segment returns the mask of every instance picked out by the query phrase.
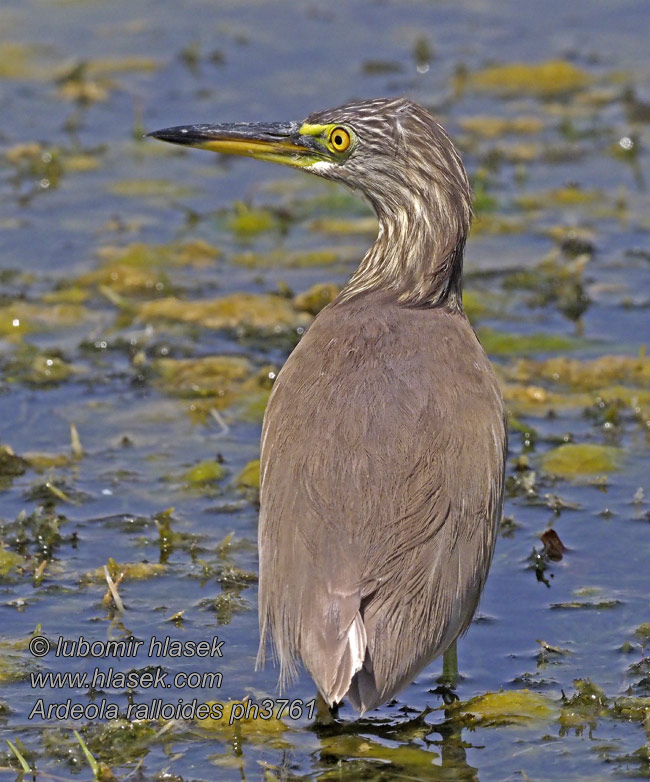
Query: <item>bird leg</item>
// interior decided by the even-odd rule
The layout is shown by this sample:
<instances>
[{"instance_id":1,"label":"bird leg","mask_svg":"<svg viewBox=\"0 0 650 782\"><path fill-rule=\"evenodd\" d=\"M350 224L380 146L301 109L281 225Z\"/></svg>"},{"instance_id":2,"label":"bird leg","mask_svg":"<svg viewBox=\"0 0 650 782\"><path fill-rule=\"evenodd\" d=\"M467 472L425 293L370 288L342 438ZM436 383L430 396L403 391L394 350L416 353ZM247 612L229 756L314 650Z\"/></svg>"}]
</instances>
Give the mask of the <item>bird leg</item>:
<instances>
[{"instance_id":1,"label":"bird leg","mask_svg":"<svg viewBox=\"0 0 650 782\"><path fill-rule=\"evenodd\" d=\"M458 669L457 642L455 639L452 644L447 648L443 654L443 670L441 676L437 679L438 685L432 692L440 694L444 702L448 705L460 699L455 691L457 685L460 681L460 677Z\"/></svg>"},{"instance_id":2,"label":"bird leg","mask_svg":"<svg viewBox=\"0 0 650 782\"><path fill-rule=\"evenodd\" d=\"M316 712L315 721L317 726L327 726L335 723L340 705L340 703L337 703L330 707L319 691L317 692L316 699Z\"/></svg>"}]
</instances>

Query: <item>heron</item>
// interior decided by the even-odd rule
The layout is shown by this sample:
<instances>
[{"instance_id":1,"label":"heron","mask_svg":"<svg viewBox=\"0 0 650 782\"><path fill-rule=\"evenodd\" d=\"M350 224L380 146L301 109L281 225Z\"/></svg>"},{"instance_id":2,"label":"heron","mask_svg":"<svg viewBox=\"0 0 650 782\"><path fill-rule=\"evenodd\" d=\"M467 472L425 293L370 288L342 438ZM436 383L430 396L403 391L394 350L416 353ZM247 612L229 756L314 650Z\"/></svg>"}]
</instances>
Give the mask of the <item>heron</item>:
<instances>
[{"instance_id":1,"label":"heron","mask_svg":"<svg viewBox=\"0 0 650 782\"><path fill-rule=\"evenodd\" d=\"M436 658L455 649L456 639L468 629L486 581L502 510L508 432L503 401L493 368L465 314L462 299L463 255L472 215L471 187L459 153L440 123L423 107L405 97L350 102L337 108L313 113L302 122L183 125L149 134L167 142L288 165L347 186L367 198L378 218L378 236L338 296L316 316L276 377L262 424L259 532L259 666L264 664L269 641L280 668L280 686L289 685L302 661L329 708L347 699L360 714L388 702Z\"/></svg>"}]
</instances>

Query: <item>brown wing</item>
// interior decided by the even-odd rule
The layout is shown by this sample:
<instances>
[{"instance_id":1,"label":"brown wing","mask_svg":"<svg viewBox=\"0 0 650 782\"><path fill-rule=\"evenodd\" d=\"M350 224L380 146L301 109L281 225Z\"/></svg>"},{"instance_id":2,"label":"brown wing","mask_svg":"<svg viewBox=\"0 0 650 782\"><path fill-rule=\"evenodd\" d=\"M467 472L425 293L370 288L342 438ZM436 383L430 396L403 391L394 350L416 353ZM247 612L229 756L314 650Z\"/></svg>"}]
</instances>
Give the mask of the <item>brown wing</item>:
<instances>
[{"instance_id":1,"label":"brown wing","mask_svg":"<svg viewBox=\"0 0 650 782\"><path fill-rule=\"evenodd\" d=\"M263 428L260 530L260 661L269 635L280 660L282 682L292 675L300 657L328 702L336 702L346 694L361 711L380 704L406 684L468 626L478 601L492 555L495 528L501 509L505 439L502 402L491 367L464 316L439 310L407 310L369 297L324 309L289 359L276 381Z\"/></svg>"}]
</instances>

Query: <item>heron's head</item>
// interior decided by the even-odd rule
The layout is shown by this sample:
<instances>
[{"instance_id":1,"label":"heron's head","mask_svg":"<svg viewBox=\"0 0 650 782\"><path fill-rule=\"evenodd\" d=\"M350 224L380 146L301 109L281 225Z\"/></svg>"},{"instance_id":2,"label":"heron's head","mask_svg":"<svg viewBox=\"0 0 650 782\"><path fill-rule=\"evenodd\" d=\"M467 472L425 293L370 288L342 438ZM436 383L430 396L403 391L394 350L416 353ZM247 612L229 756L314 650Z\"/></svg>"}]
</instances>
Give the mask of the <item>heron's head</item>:
<instances>
[{"instance_id":1,"label":"heron's head","mask_svg":"<svg viewBox=\"0 0 650 782\"><path fill-rule=\"evenodd\" d=\"M312 114L302 122L178 126L153 132L150 136L172 143L289 165L331 180L335 180L363 193L377 212L381 227L378 239L360 270L366 281L372 277L365 272L371 265L376 277L382 276L381 284L396 289L407 288L403 300L436 302L460 274L463 248L471 217L471 189L459 154L441 125L422 106L403 98L355 102Z\"/></svg>"},{"instance_id":2,"label":"heron's head","mask_svg":"<svg viewBox=\"0 0 650 782\"><path fill-rule=\"evenodd\" d=\"M345 104L339 108L313 113L302 122L272 123L202 124L173 127L153 132L151 136L171 143L284 164L336 181L363 192L380 214L403 209L414 210L415 215L430 206L431 198L436 199L468 222L471 206L470 186L458 152L440 124L422 107L405 98L371 100Z\"/></svg>"}]
</instances>

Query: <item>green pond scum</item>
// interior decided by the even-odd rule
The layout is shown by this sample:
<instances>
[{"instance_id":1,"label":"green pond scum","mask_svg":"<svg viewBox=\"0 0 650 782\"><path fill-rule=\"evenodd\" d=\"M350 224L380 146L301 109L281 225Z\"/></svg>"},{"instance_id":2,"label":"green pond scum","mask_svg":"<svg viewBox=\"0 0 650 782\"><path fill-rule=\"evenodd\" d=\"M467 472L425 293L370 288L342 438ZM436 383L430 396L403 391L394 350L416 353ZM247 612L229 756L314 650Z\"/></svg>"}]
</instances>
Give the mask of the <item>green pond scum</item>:
<instances>
[{"instance_id":1,"label":"green pond scum","mask_svg":"<svg viewBox=\"0 0 650 782\"><path fill-rule=\"evenodd\" d=\"M382 2L359 0L325 7L288 0L273 4L158 0L128 5L102 0L4 0L0 7L0 684L0 780L337 781L571 782L650 779L650 217L650 80L647 0L564 3ZM464 306L500 377L510 424L506 503L495 558L480 608L458 651L460 675L451 698L438 660L396 699L359 720L345 704L335 718L318 712L313 682L304 674L280 693L272 666L256 672L260 424L278 371L317 314L336 297L377 233L376 218L358 195L294 171L154 144L144 133L183 122L294 121L347 100L402 94L412 97L436 114L460 148L473 184L475 217L465 256ZM135 657L57 657L58 639L134 643ZM152 637L183 643L220 638L222 656L147 657ZM92 686L94 670L129 674L131 686ZM66 715L76 703L85 710L81 719L43 719L49 706Z\"/></svg>"}]
</instances>

